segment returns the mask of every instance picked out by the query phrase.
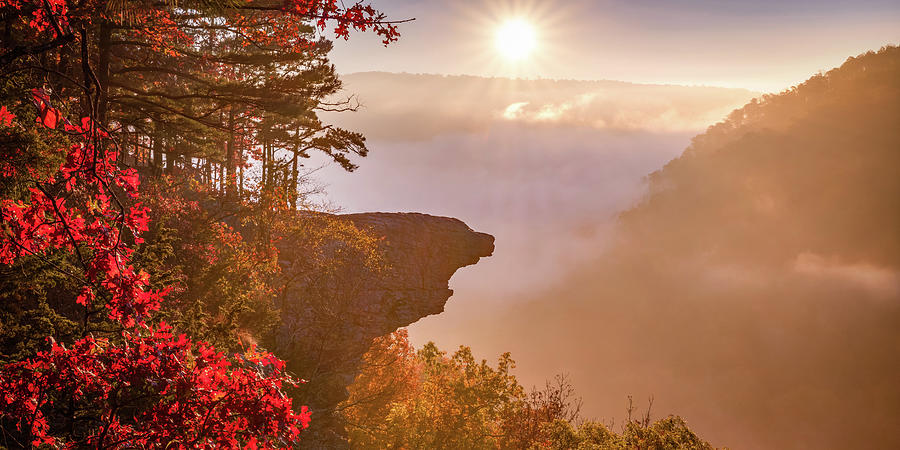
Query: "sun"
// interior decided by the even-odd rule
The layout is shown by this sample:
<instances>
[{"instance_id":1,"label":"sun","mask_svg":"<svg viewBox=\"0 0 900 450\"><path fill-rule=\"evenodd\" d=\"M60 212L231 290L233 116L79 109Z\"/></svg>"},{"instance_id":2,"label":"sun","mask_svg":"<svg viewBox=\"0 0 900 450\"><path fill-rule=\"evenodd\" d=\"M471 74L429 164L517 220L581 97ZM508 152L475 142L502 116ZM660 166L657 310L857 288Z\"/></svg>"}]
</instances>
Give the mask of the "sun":
<instances>
[{"instance_id":1,"label":"sun","mask_svg":"<svg viewBox=\"0 0 900 450\"><path fill-rule=\"evenodd\" d=\"M497 50L501 55L510 60L521 60L529 56L536 46L537 41L534 27L529 23L520 19L513 19L505 22L497 29L495 42Z\"/></svg>"}]
</instances>

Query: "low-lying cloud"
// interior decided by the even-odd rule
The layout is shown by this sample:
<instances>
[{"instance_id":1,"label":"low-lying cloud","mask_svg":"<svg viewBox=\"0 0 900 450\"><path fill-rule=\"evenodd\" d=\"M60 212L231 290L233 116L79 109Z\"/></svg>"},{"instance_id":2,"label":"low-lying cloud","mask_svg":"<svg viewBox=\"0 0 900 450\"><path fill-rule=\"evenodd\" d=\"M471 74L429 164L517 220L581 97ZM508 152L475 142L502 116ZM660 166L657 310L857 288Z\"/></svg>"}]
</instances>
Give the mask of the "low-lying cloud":
<instances>
[{"instance_id":1,"label":"low-lying cloud","mask_svg":"<svg viewBox=\"0 0 900 450\"><path fill-rule=\"evenodd\" d=\"M798 273L808 276L818 282L829 283L842 283L865 290L871 297L897 300L900 296L900 271L890 267L881 266L867 262L845 263L834 257L827 257L813 253L807 252L798 255L793 264L793 269Z\"/></svg>"},{"instance_id":2,"label":"low-lying cloud","mask_svg":"<svg viewBox=\"0 0 900 450\"><path fill-rule=\"evenodd\" d=\"M620 92L599 91L576 95L573 99L560 102L545 102L523 101L511 103L503 111L501 115L504 120L536 125L550 124L616 130L644 130L660 132L673 132L696 131L728 114L736 105L729 102L730 98L724 99L722 106L699 110L691 110L673 102L671 98L650 96L644 98ZM699 90L698 95L723 94L719 92L711 93Z\"/></svg>"},{"instance_id":3,"label":"low-lying cloud","mask_svg":"<svg viewBox=\"0 0 900 450\"><path fill-rule=\"evenodd\" d=\"M504 122L516 122L530 125L561 126L624 131L682 132L702 130L757 94L741 89L636 84L610 81L530 80L460 76L397 74L370 72L344 76L344 96L353 95L362 107L356 114L333 116L335 120L347 127L360 130L372 139L421 140L445 133L482 132Z\"/></svg>"}]
</instances>

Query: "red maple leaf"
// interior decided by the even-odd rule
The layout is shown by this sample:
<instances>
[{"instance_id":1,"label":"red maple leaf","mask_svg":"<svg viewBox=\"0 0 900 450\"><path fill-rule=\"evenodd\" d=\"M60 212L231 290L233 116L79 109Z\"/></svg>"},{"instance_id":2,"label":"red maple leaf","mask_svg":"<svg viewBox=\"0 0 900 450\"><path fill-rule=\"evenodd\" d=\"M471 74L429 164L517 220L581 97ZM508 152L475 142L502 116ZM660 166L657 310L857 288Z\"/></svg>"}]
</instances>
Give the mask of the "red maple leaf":
<instances>
[{"instance_id":1,"label":"red maple leaf","mask_svg":"<svg viewBox=\"0 0 900 450\"><path fill-rule=\"evenodd\" d=\"M12 121L16 116L8 111L5 106L0 106L0 124L4 124L7 126L12 126Z\"/></svg>"},{"instance_id":2,"label":"red maple leaf","mask_svg":"<svg viewBox=\"0 0 900 450\"><path fill-rule=\"evenodd\" d=\"M58 109L54 108L50 105L49 97L43 89L32 89L32 96L39 111L38 115L37 122L42 124L48 128L55 129L61 114Z\"/></svg>"}]
</instances>

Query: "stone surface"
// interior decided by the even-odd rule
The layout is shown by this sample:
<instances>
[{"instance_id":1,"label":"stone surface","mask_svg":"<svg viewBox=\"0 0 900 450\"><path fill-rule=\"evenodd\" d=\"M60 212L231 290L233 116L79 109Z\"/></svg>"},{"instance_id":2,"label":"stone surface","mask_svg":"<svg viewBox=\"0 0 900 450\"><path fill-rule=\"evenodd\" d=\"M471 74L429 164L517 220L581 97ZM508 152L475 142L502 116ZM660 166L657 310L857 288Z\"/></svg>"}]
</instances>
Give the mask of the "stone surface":
<instances>
[{"instance_id":1,"label":"stone surface","mask_svg":"<svg viewBox=\"0 0 900 450\"><path fill-rule=\"evenodd\" d=\"M310 267L306 262L311 251L308 245L298 243L287 237L280 244L282 265L286 277L291 280L281 298L282 324L271 350L288 361L288 369L307 381L296 400L310 407L313 412L313 424L304 437L304 448L346 448L343 429L335 409L347 396L346 390L358 373L361 359L375 337L387 334L429 315L441 313L452 292L448 281L459 268L474 264L481 258L492 255L494 238L490 235L473 231L460 220L417 213L364 213L327 217L331 220L346 221L378 238L379 253L384 257L382 267L376 270L354 262L347 243L339 240L319 244L317 252L333 252L326 259L342 261L342 267Z\"/></svg>"}]
</instances>

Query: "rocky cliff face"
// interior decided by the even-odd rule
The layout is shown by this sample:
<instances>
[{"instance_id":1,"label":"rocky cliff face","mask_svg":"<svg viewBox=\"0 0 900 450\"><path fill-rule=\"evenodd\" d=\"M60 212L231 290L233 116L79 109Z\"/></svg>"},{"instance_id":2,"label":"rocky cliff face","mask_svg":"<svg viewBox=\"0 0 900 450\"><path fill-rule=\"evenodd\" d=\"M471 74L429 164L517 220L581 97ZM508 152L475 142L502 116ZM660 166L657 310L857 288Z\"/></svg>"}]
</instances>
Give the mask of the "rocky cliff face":
<instances>
[{"instance_id":1,"label":"rocky cliff face","mask_svg":"<svg viewBox=\"0 0 900 450\"><path fill-rule=\"evenodd\" d=\"M358 257L349 241L331 238L316 244L317 252L330 254L323 260L339 262L339 266L309 266L310 246L287 237L280 242L281 260L287 282L281 300L282 324L271 349L288 362L289 370L307 381L297 399L313 410L313 425L304 438L304 448L346 448L342 425L334 408L347 397L347 389L358 373L361 359L375 337L387 334L429 315L440 313L453 292L447 284L457 269L477 263L479 259L492 254L494 237L474 231L460 220L417 213L366 213L322 217L332 223L362 230L375 238L380 263L373 265Z\"/></svg>"}]
</instances>

